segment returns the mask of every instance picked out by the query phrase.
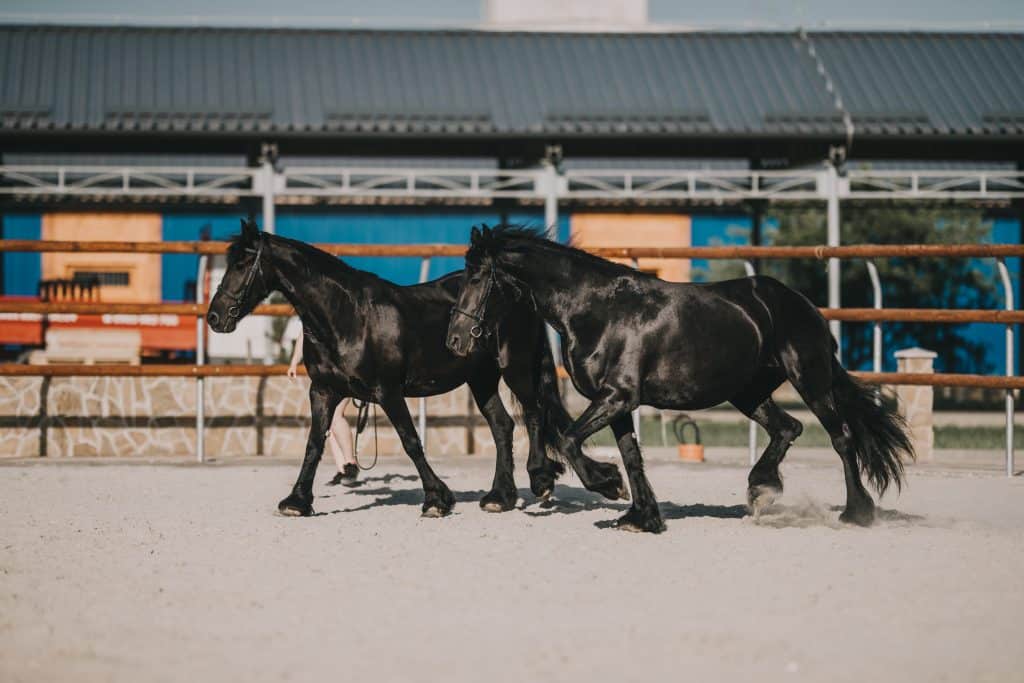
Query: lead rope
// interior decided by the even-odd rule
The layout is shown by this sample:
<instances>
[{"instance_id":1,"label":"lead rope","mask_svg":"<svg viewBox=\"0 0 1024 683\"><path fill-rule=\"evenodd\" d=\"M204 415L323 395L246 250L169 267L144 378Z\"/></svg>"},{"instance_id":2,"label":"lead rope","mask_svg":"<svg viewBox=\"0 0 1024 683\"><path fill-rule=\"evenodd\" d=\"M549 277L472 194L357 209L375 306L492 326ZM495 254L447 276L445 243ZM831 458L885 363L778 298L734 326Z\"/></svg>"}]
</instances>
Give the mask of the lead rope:
<instances>
[{"instance_id":1,"label":"lead rope","mask_svg":"<svg viewBox=\"0 0 1024 683\"><path fill-rule=\"evenodd\" d=\"M359 436L365 428L371 403L370 401L360 401L357 399L352 399L357 408L357 413L356 432L354 437L353 450L353 457L355 458L357 467L363 471L368 471L372 469L376 466L379 456L379 442L377 428L377 421L376 404L373 404L373 424L375 451L373 461L368 467L364 467L359 461L358 454L358 448Z\"/></svg>"}]
</instances>

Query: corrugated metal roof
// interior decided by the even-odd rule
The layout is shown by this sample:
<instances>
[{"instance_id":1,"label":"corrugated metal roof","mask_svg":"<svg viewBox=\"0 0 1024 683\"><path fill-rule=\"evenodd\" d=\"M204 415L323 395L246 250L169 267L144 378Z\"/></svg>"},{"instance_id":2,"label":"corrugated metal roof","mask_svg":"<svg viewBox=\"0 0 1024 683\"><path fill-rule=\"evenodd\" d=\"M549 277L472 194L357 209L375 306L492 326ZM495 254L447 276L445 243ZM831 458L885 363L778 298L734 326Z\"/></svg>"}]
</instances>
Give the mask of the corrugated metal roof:
<instances>
[{"instance_id":1,"label":"corrugated metal roof","mask_svg":"<svg viewBox=\"0 0 1024 683\"><path fill-rule=\"evenodd\" d=\"M808 39L823 62L855 124L857 134L882 135L930 134L999 135L1024 133L1024 34L995 33L979 34L950 33L812 33Z\"/></svg>"},{"instance_id":2,"label":"corrugated metal roof","mask_svg":"<svg viewBox=\"0 0 1024 683\"><path fill-rule=\"evenodd\" d=\"M840 100L859 130L889 134L967 132L995 135L1024 130L1024 42L1022 35L912 34L676 33L613 34L446 31L340 31L171 28L0 26L0 131L42 130L269 133L567 136L751 135L844 136Z\"/></svg>"}]
</instances>

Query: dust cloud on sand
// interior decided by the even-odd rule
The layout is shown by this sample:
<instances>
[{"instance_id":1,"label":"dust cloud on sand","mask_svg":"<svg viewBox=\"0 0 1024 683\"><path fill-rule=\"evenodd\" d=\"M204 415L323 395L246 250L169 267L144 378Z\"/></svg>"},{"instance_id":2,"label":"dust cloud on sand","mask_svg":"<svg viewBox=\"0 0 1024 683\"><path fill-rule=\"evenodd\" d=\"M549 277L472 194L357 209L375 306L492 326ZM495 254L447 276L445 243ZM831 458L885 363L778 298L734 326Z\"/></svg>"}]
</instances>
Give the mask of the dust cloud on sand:
<instances>
[{"instance_id":1,"label":"dust cloud on sand","mask_svg":"<svg viewBox=\"0 0 1024 683\"><path fill-rule=\"evenodd\" d=\"M295 466L237 465L220 467L11 465L0 468L0 681L362 680L367 681L561 681L666 680L853 681L1012 680L1024 669L1024 651L1016 634L1024 607L1024 483L988 473L913 471L903 495L883 498L875 528L851 528L836 522L844 497L840 467L788 465L785 494L756 520L745 513L745 468L652 463L647 470L666 517L667 531L659 536L624 533L609 525L626 508L581 491L573 478L557 488L555 501L539 505L529 493L523 464L516 469L524 504L512 513L486 514L475 504L491 480L490 460L438 459L436 469L457 494L456 513L445 519L419 519L419 484L406 462L387 458L358 489L326 488L326 467L316 485L318 517L282 518L272 512L293 481Z\"/></svg>"}]
</instances>

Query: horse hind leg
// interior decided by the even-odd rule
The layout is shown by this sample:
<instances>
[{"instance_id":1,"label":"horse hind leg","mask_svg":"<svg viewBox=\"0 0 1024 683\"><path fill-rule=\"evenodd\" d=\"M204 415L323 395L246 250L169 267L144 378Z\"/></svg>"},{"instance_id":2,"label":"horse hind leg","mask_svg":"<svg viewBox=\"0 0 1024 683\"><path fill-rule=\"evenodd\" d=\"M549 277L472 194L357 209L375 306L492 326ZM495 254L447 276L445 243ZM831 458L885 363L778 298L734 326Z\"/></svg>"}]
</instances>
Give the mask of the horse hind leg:
<instances>
[{"instance_id":1,"label":"horse hind leg","mask_svg":"<svg viewBox=\"0 0 1024 683\"><path fill-rule=\"evenodd\" d=\"M795 348L785 355L787 366L787 375L796 390L829 435L833 447L842 461L847 494L846 506L840 517L840 521L870 527L875 517L874 502L862 483L859 471L855 441L850 424L841 414L833 388L833 361L829 336L818 348Z\"/></svg>"},{"instance_id":2,"label":"horse hind leg","mask_svg":"<svg viewBox=\"0 0 1024 683\"><path fill-rule=\"evenodd\" d=\"M771 441L748 475L747 501L751 512L756 517L783 494L783 484L779 467L793 441L802 433L803 424L781 409L771 398L772 392L784 381L785 375L781 368L774 368L761 373L749 389L730 400L734 406L768 432Z\"/></svg>"}]
</instances>

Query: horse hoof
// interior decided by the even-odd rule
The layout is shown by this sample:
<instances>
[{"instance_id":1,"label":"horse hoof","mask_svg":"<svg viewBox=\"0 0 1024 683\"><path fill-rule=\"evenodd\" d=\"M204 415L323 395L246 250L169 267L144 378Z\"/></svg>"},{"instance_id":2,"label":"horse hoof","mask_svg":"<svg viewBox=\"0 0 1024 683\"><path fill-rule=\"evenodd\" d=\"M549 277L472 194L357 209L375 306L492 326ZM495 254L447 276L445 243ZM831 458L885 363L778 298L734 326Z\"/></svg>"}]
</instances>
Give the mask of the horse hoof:
<instances>
[{"instance_id":1,"label":"horse hoof","mask_svg":"<svg viewBox=\"0 0 1024 683\"><path fill-rule=\"evenodd\" d=\"M875 519L875 513L873 505L853 508L848 507L842 512L839 518L841 522L855 525L863 527L871 527Z\"/></svg>"},{"instance_id":2,"label":"horse hoof","mask_svg":"<svg viewBox=\"0 0 1024 683\"><path fill-rule=\"evenodd\" d=\"M625 531L640 533L660 533L666 529L665 525L659 514L654 514L645 516L634 510L632 510L616 521L615 528Z\"/></svg>"},{"instance_id":3,"label":"horse hoof","mask_svg":"<svg viewBox=\"0 0 1024 683\"><path fill-rule=\"evenodd\" d=\"M279 502L278 511L282 516L297 517L311 516L314 512L311 504L293 495L291 495Z\"/></svg>"},{"instance_id":4,"label":"horse hoof","mask_svg":"<svg viewBox=\"0 0 1024 683\"><path fill-rule=\"evenodd\" d=\"M426 518L439 518L444 517L446 513L439 508L435 506L430 506L422 511L421 517Z\"/></svg>"},{"instance_id":5,"label":"horse hoof","mask_svg":"<svg viewBox=\"0 0 1024 683\"><path fill-rule=\"evenodd\" d=\"M619 499L626 501L631 501L631 496L628 488L624 485L618 490L618 495Z\"/></svg>"},{"instance_id":6,"label":"horse hoof","mask_svg":"<svg viewBox=\"0 0 1024 683\"><path fill-rule=\"evenodd\" d=\"M553 494L553 489L548 489L536 495L539 502L546 502L550 500Z\"/></svg>"},{"instance_id":7,"label":"horse hoof","mask_svg":"<svg viewBox=\"0 0 1024 683\"><path fill-rule=\"evenodd\" d=\"M514 504L509 505L496 501L489 501L487 502L481 502L481 508L485 511L491 513L501 513L514 509Z\"/></svg>"},{"instance_id":8,"label":"horse hoof","mask_svg":"<svg viewBox=\"0 0 1024 683\"><path fill-rule=\"evenodd\" d=\"M748 506L751 513L757 519L782 493L782 489L771 485L756 485L748 488L747 496Z\"/></svg>"}]
</instances>

